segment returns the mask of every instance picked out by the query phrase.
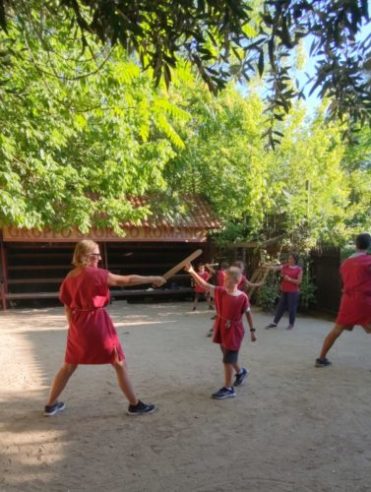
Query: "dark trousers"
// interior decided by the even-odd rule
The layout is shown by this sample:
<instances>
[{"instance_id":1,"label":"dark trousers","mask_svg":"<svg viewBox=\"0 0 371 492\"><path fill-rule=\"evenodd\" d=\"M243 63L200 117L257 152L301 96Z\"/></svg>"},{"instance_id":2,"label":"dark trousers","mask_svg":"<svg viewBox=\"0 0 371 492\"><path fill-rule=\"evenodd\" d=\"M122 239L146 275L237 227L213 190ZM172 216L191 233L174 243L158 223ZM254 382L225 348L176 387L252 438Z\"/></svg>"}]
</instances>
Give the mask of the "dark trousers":
<instances>
[{"instance_id":1,"label":"dark trousers","mask_svg":"<svg viewBox=\"0 0 371 492\"><path fill-rule=\"evenodd\" d=\"M289 323L293 326L295 322L296 315L299 297L299 292L293 292L287 293L282 291L280 298L276 311L274 319L274 323L277 325L287 309L289 313Z\"/></svg>"}]
</instances>

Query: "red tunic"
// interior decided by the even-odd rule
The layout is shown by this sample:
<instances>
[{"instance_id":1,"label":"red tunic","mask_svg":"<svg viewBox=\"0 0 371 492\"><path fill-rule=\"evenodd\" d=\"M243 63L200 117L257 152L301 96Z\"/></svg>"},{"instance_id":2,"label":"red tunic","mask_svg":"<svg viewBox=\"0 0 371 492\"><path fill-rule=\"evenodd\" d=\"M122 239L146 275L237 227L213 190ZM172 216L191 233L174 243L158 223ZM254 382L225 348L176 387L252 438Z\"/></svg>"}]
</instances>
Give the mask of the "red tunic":
<instances>
[{"instance_id":1,"label":"red tunic","mask_svg":"<svg viewBox=\"0 0 371 492\"><path fill-rule=\"evenodd\" d=\"M293 283L289 281L284 279L285 274L286 275L294 279L298 279L299 276L302 271L301 267L297 265L293 266L287 264L282 266L281 273L282 280L281 281L280 288L281 292L288 293L295 292L299 292L300 288L299 285Z\"/></svg>"},{"instance_id":2,"label":"red tunic","mask_svg":"<svg viewBox=\"0 0 371 492\"><path fill-rule=\"evenodd\" d=\"M343 326L352 327L355 325L367 325L371 324L371 255L357 255L349 258L342 263L340 270L343 283L343 291L339 310L336 323Z\"/></svg>"},{"instance_id":3,"label":"red tunic","mask_svg":"<svg viewBox=\"0 0 371 492\"><path fill-rule=\"evenodd\" d=\"M210 278L210 273L206 271L202 272L204 273L198 273L198 274L201 278L207 282ZM197 293L205 293L205 289L201 286L199 284L195 283L194 291Z\"/></svg>"},{"instance_id":4,"label":"red tunic","mask_svg":"<svg viewBox=\"0 0 371 492\"><path fill-rule=\"evenodd\" d=\"M244 275L242 275L241 279L238 284L237 288L239 289L237 290L243 290L247 288L247 282L248 280L246 276Z\"/></svg>"},{"instance_id":5,"label":"red tunic","mask_svg":"<svg viewBox=\"0 0 371 492\"><path fill-rule=\"evenodd\" d=\"M125 356L117 334L110 317L104 307L108 304L110 296L109 288L107 283L108 271L100 268L86 267L76 276L67 276L60 287L60 299L62 303L71 309L71 321L68 332L65 362L72 364L102 364L113 363L116 359L123 360Z\"/></svg>"},{"instance_id":6,"label":"red tunic","mask_svg":"<svg viewBox=\"0 0 371 492\"><path fill-rule=\"evenodd\" d=\"M249 307L249 303L248 296L242 292L238 295L235 296L228 293L224 287L216 287L214 293L215 305L217 313L217 317L214 324L214 331L213 342L220 344L224 348L235 351L239 350L244 336L243 315Z\"/></svg>"},{"instance_id":7,"label":"red tunic","mask_svg":"<svg viewBox=\"0 0 371 492\"><path fill-rule=\"evenodd\" d=\"M216 277L217 282L217 286L219 286L223 287L224 285L225 276L226 274L224 270L218 270L217 273L217 279Z\"/></svg>"}]
</instances>

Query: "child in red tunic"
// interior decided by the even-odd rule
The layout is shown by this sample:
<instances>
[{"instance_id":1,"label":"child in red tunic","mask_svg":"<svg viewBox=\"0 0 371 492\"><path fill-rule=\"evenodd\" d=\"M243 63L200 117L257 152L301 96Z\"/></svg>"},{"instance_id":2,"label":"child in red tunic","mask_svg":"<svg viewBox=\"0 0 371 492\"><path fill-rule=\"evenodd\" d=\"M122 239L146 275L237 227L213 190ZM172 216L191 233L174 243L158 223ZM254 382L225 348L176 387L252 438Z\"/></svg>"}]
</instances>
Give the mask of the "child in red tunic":
<instances>
[{"instance_id":1,"label":"child in red tunic","mask_svg":"<svg viewBox=\"0 0 371 492\"><path fill-rule=\"evenodd\" d=\"M209 305L209 309L213 309L213 307L211 303L210 294L209 292L208 292L201 286L197 283L195 283L194 288L194 294L195 292L193 307L193 311L196 311L198 302L201 296L204 296ZM211 277L211 273L207 270L208 266L209 265L199 264L197 268L197 272L199 276L207 282L210 278Z\"/></svg>"},{"instance_id":2,"label":"child in red tunic","mask_svg":"<svg viewBox=\"0 0 371 492\"><path fill-rule=\"evenodd\" d=\"M243 261L238 260L233 263L233 265L241 270L242 276L241 274L241 279L238 285L238 289L242 291L247 293L248 292L248 288L254 287L258 287L262 286L264 282L263 281L259 282L251 282L247 277L245 273L245 265Z\"/></svg>"},{"instance_id":3,"label":"child in red tunic","mask_svg":"<svg viewBox=\"0 0 371 492\"><path fill-rule=\"evenodd\" d=\"M324 340L320 356L315 363L315 367L325 367L332 364L326 357L327 353L344 330L352 331L355 325L359 325L363 327L367 334L371 334L371 255L367 255L367 251L371 246L371 237L369 233L364 233L357 236L356 241L357 252L343 262L340 269L343 285L343 291L339 310L334 327Z\"/></svg>"},{"instance_id":4,"label":"child in red tunic","mask_svg":"<svg viewBox=\"0 0 371 492\"><path fill-rule=\"evenodd\" d=\"M223 353L224 375L224 386L212 395L212 398L220 400L235 397L236 393L234 387L239 386L243 383L248 373L247 369L241 368L238 364L238 355L244 334L243 319L245 313L250 327L251 339L253 342L256 340L248 297L244 292L239 291L237 287L241 277L241 271L236 267L231 267L225 271L225 277L224 286L214 286L208 283L199 276L193 269L191 265L187 265L186 269L196 281L205 289L213 293L215 301L217 316L214 326L214 333L213 342L220 344ZM233 374L235 374L235 379L233 385Z\"/></svg>"},{"instance_id":5,"label":"child in red tunic","mask_svg":"<svg viewBox=\"0 0 371 492\"><path fill-rule=\"evenodd\" d=\"M76 245L73 260L75 267L67 276L60 287L60 299L64 305L69 327L68 332L65 362L57 374L53 382L48 402L45 408L45 415L50 416L57 414L65 408L64 403L57 400L65 387L69 379L79 364L112 364L116 372L118 383L129 402L128 415L134 415L154 412L154 405L144 403L137 399L129 378L126 366L124 352L111 319L104 307L109 303L110 296L109 287L116 286L138 285L148 283L159 286L165 283L165 279L159 277L131 275L127 276L114 275L106 270L98 268L98 263L101 258L99 247L94 241L84 240Z\"/></svg>"}]
</instances>

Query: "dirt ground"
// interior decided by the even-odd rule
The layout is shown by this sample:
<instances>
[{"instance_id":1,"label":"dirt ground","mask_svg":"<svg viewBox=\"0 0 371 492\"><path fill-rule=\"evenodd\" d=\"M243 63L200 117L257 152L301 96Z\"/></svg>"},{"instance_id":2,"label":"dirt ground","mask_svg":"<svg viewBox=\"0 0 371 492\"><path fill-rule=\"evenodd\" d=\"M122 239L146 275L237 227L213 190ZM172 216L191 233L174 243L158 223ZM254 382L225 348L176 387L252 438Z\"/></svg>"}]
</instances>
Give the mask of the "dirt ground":
<instances>
[{"instance_id":1,"label":"dirt ground","mask_svg":"<svg viewBox=\"0 0 371 492\"><path fill-rule=\"evenodd\" d=\"M209 395L223 384L220 350L205 335L212 322L204 304L193 314L188 303L137 305L116 302L109 308L126 351L132 377L140 398L158 404L159 410L155 415L133 418L125 415L127 405L116 386L111 366L82 366L73 377L63 396L67 406L64 413L53 418L44 418L42 412L51 379L63 358L66 332L62 308L0 312L0 452L0 492L7 492L104 492L139 492L148 491L191 492L247 491L251 492L326 491L362 492L371 491L371 339L360 329L344 334L332 351L333 368L314 369L314 360L331 323L313 318L299 318L295 330L286 332L284 321L279 329L267 331L263 327L270 319L267 315L255 312L258 342L251 344L246 338L241 354L241 361L250 371L248 382L233 400L213 401Z\"/></svg>"}]
</instances>

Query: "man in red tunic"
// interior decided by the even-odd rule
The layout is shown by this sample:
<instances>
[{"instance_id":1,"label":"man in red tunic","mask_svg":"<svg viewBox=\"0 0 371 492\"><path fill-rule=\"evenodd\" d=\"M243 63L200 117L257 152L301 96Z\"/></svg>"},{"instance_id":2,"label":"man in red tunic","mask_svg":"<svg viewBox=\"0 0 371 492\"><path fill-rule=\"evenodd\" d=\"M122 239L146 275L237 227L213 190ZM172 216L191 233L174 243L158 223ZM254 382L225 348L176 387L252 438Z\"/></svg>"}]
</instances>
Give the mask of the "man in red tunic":
<instances>
[{"instance_id":1,"label":"man in red tunic","mask_svg":"<svg viewBox=\"0 0 371 492\"><path fill-rule=\"evenodd\" d=\"M371 237L369 233L364 233L357 236L356 241L356 253L343 262L340 269L343 285L343 291L339 310L334 327L327 336L324 341L320 355L315 364L316 367L326 367L332 364L326 357L327 353L344 330L352 331L355 325L359 325L363 327L367 334L371 334L371 255L367 255L367 251L371 246Z\"/></svg>"},{"instance_id":2,"label":"man in red tunic","mask_svg":"<svg viewBox=\"0 0 371 492\"><path fill-rule=\"evenodd\" d=\"M248 296L237 287L241 279L241 271L236 267L230 267L225 272L224 287L211 285L199 276L193 269L191 265L187 265L186 269L197 283L214 295L216 309L217 315L214 326L214 333L213 342L220 344L223 353L224 375L224 386L212 395L212 398L220 400L235 397L236 393L234 387L242 385L248 374L247 369L241 368L238 364L238 356L240 347L244 336L243 315L246 314L247 320L250 327L251 339L253 342L256 340L250 308ZM233 384L233 374L235 379Z\"/></svg>"}]
</instances>

